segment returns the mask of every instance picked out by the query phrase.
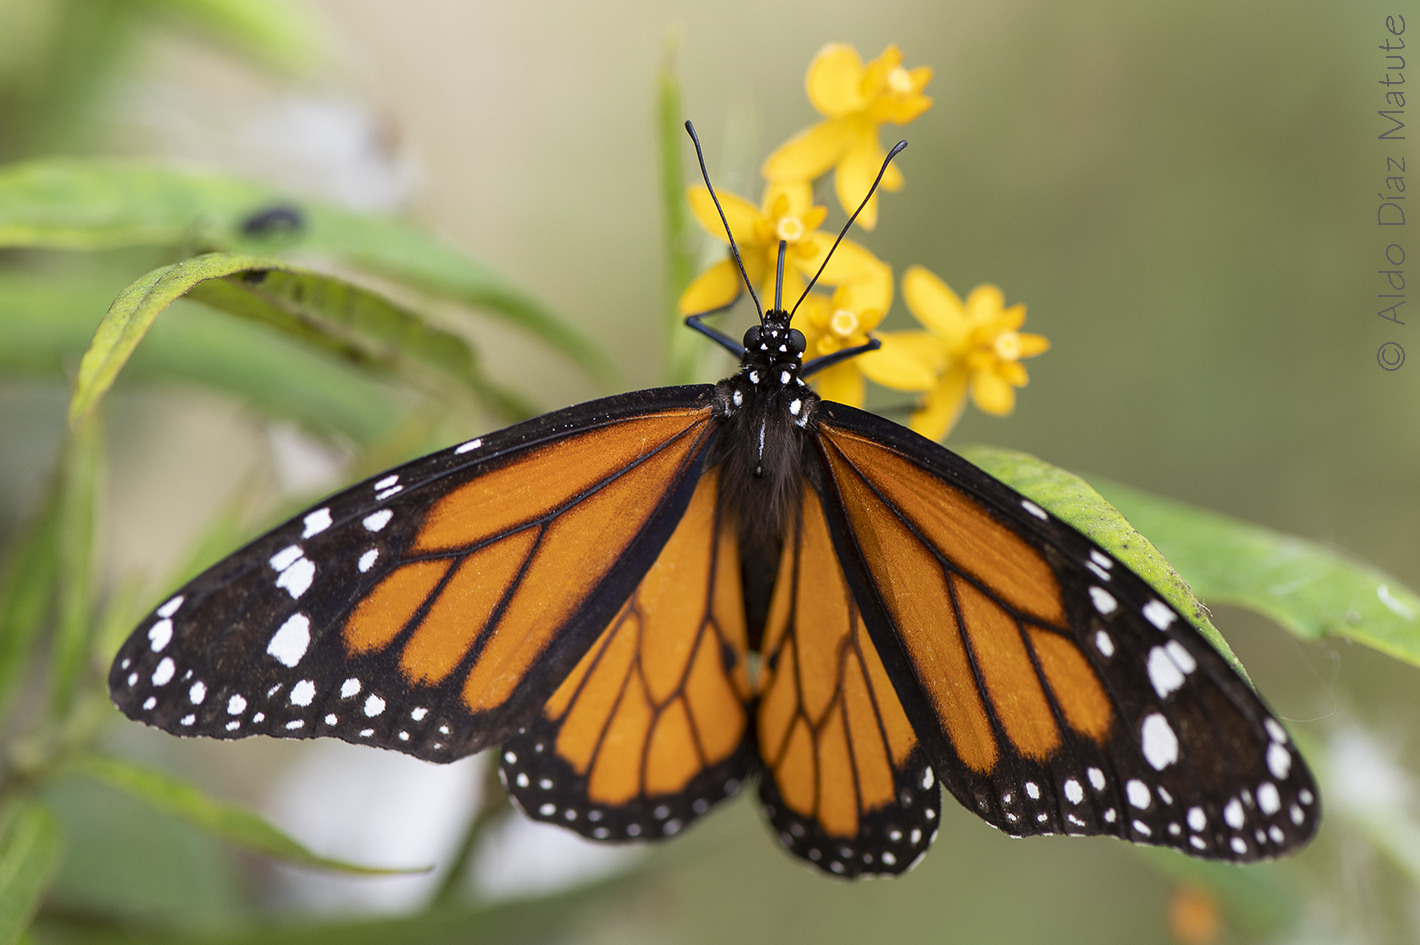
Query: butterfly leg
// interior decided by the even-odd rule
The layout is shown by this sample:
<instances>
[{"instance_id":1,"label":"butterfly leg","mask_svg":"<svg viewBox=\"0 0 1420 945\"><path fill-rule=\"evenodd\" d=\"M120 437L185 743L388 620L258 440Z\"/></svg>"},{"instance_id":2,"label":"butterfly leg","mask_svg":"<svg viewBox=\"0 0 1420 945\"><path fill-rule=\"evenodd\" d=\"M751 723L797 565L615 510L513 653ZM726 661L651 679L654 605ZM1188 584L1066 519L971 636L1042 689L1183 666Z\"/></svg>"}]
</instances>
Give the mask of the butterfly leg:
<instances>
[{"instance_id":1,"label":"butterfly leg","mask_svg":"<svg viewBox=\"0 0 1420 945\"><path fill-rule=\"evenodd\" d=\"M873 338L864 344L840 350L836 352L811 359L804 364L800 372L800 377L805 379L818 372L861 354L877 350L882 346L879 339Z\"/></svg>"},{"instance_id":2,"label":"butterfly leg","mask_svg":"<svg viewBox=\"0 0 1420 945\"><path fill-rule=\"evenodd\" d=\"M689 316L685 320L686 325L708 337L727 350L737 359L743 358L744 346L730 336L701 321L703 313Z\"/></svg>"}]
</instances>

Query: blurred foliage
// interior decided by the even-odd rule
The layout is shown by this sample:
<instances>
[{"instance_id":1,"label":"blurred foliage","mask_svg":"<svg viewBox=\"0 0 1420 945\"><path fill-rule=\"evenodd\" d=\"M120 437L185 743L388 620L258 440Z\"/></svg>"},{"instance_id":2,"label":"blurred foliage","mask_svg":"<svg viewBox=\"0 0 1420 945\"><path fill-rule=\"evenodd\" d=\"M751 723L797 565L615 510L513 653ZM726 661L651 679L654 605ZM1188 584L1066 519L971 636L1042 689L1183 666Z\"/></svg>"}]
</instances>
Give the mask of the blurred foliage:
<instances>
[{"instance_id":1,"label":"blurred foliage","mask_svg":"<svg viewBox=\"0 0 1420 945\"><path fill-rule=\"evenodd\" d=\"M308 849L251 809L212 797L192 780L111 754L103 739L114 717L104 685L109 658L154 592L102 557L109 390L200 387L266 421L293 421L318 440L351 450L356 468L376 468L406 457L445 430L520 419L535 408L484 375L471 310L500 320L533 340L548 360L563 359L606 384L614 373L599 349L514 282L413 226L308 200L235 177L90 156L98 146L94 119L121 61L156 23L193 32L284 76L308 71L321 49L313 19L285 0L27 0L0 4L0 181L0 380L70 385L73 394L52 473L21 524L7 536L0 570L0 942L416 942L564 940L608 901L642 902L650 910L677 898L693 919L708 876L724 896L684 940L723 940L727 913L770 941L832 933L883 938L855 909L861 901L896 910L911 896L945 912L916 911L893 929L901 941L940 941L944 923L975 938L1053 934L1053 912L1083 893L1074 863L1100 844L1040 841L1031 869L1012 878L1045 905L1035 910L993 911L979 887L1006 870L998 848L980 841L969 813L943 812L959 843L896 884L863 884L861 899L806 873L770 883L780 855L760 836L761 852L746 860L716 837L763 829L742 803L618 880L496 905L469 898L466 867L507 806L495 789L463 835L446 882L426 910L394 919L278 919L266 913L234 848L333 872L382 873L382 864L345 863ZM1339 635L1411 663L1420 662L1420 598L1380 571L1305 540L1102 480L1104 498L1080 478L1020 452L978 446L963 453L1094 538L1148 578L1241 669L1204 605L1236 604L1265 615L1302 640ZM1141 849L1152 873L1215 897L1234 935L1251 940L1291 934L1306 906L1337 881L1287 862L1244 870ZM690 218L685 209L681 93L672 39L656 76L654 142L658 148L666 318L696 269ZM1380 823L1367 806L1337 806L1319 847L1332 863L1357 844L1412 865L1393 838L1420 836L1399 803ZM257 532L274 511L237 494L162 586L175 584ZM667 343L666 374L675 383L698 380L705 342L682 330ZM1098 922L1118 941L1158 939L1135 931L1161 904L1141 901ZM1302 739L1310 759L1328 750Z\"/></svg>"}]
</instances>

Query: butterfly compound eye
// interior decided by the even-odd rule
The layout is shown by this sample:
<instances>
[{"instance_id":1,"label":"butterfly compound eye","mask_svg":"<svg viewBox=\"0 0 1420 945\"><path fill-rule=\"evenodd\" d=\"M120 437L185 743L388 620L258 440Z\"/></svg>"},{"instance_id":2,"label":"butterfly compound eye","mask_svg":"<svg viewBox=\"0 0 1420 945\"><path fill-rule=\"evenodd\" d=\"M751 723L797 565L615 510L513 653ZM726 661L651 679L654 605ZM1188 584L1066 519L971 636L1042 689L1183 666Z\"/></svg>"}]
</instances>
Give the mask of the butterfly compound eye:
<instances>
[{"instance_id":1,"label":"butterfly compound eye","mask_svg":"<svg viewBox=\"0 0 1420 945\"><path fill-rule=\"evenodd\" d=\"M802 355L806 349L806 339L803 333L797 329L790 329L788 335L788 345L794 353Z\"/></svg>"},{"instance_id":2,"label":"butterfly compound eye","mask_svg":"<svg viewBox=\"0 0 1420 945\"><path fill-rule=\"evenodd\" d=\"M761 327L756 325L749 328L746 332L743 338L743 344L746 349L757 349L761 340Z\"/></svg>"}]
</instances>

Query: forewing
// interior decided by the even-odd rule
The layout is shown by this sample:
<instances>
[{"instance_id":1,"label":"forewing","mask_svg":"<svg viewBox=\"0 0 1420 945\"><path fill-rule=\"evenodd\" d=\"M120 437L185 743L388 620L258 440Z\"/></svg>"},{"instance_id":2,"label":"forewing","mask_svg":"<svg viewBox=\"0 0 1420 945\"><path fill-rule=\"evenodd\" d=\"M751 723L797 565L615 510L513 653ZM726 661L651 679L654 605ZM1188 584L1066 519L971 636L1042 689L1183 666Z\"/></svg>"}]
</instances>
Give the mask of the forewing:
<instances>
[{"instance_id":1,"label":"forewing","mask_svg":"<svg viewBox=\"0 0 1420 945\"><path fill-rule=\"evenodd\" d=\"M876 417L835 404L823 405L818 440L830 523L870 629L942 780L964 805L1009 834L1112 834L1135 842L1174 847L1197 856L1243 862L1280 855L1305 843L1317 828L1319 809L1314 782L1287 734L1260 699L1191 625L1128 568L1038 506L939 446Z\"/></svg>"},{"instance_id":2,"label":"forewing","mask_svg":"<svg viewBox=\"0 0 1420 945\"><path fill-rule=\"evenodd\" d=\"M190 582L144 620L118 653L110 673L110 694L125 715L177 734L232 738L258 734L292 737L331 736L403 751L432 761L449 761L503 740L534 714L627 598L672 532L693 491L714 432L710 388L669 388L609 398L548 415L425 457L345 490L254 541Z\"/></svg>"},{"instance_id":3,"label":"forewing","mask_svg":"<svg viewBox=\"0 0 1420 945\"><path fill-rule=\"evenodd\" d=\"M717 470L704 475L680 523L635 591L532 721L502 746L501 773L512 795L530 817L566 826L596 840L656 839L672 835L740 788L752 762L745 616L734 523L725 518L719 500Z\"/></svg>"},{"instance_id":4,"label":"forewing","mask_svg":"<svg viewBox=\"0 0 1420 945\"><path fill-rule=\"evenodd\" d=\"M924 750L892 686L843 573L818 494L806 484L801 507L786 538L763 642L762 682L757 724L763 771L760 784L761 801L784 847L833 875L894 874L910 868L925 852L937 833L940 793Z\"/></svg>"}]
</instances>

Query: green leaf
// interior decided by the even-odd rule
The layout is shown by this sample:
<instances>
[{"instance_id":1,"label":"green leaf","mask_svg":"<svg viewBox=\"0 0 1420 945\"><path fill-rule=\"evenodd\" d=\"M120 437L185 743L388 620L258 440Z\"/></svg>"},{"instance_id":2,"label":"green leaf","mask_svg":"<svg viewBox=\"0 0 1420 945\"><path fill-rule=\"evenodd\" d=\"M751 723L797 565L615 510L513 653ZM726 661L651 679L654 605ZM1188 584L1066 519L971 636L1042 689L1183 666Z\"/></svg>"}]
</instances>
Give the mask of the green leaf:
<instances>
[{"instance_id":1,"label":"green leaf","mask_svg":"<svg viewBox=\"0 0 1420 945\"><path fill-rule=\"evenodd\" d=\"M1246 676L1244 669L1185 580L1153 545L1123 515L1084 480L1025 453L988 446L965 446L956 451L965 458L1028 497L1059 518L1075 527L1143 578L1196 627L1238 672Z\"/></svg>"},{"instance_id":2,"label":"green leaf","mask_svg":"<svg viewBox=\"0 0 1420 945\"><path fill-rule=\"evenodd\" d=\"M692 238L693 226L686 202L682 155L686 140L680 84L675 69L675 57L679 43L679 33L673 29L666 35L658 81L656 123L658 156L660 165L664 269L664 303L667 321L667 383L677 385L698 382L698 368L704 349L704 338L686 329L678 305L680 297L694 278L696 262Z\"/></svg>"},{"instance_id":3,"label":"green leaf","mask_svg":"<svg viewBox=\"0 0 1420 945\"><path fill-rule=\"evenodd\" d=\"M482 309L540 338L604 381L616 374L596 347L512 283L439 240L393 219L350 212L311 201L294 202L271 189L232 177L165 168L145 163L49 158L0 169L0 246L94 251L117 247L199 245L210 248L283 255L294 253L330 258L368 270L433 295ZM286 208L297 222L297 226L267 234L246 225L255 215L273 208Z\"/></svg>"},{"instance_id":4,"label":"green leaf","mask_svg":"<svg viewBox=\"0 0 1420 945\"><path fill-rule=\"evenodd\" d=\"M241 254L213 253L154 270L130 285L110 306L80 364L70 411L71 427L80 424L110 387L158 315L185 294L215 307L279 329L287 334L367 368L402 375L417 383L427 382L427 368L434 368L510 413L525 413L526 406L483 379L472 350L461 337L428 325L416 315L363 288L275 260Z\"/></svg>"},{"instance_id":5,"label":"green leaf","mask_svg":"<svg viewBox=\"0 0 1420 945\"><path fill-rule=\"evenodd\" d=\"M215 836L248 850L302 867L358 875L393 875L428 872L429 867L401 868L372 867L321 856L311 851L250 809L210 798L197 787L161 772L135 765L124 760L105 756L87 756L73 765L75 771L128 793Z\"/></svg>"},{"instance_id":6,"label":"green leaf","mask_svg":"<svg viewBox=\"0 0 1420 945\"><path fill-rule=\"evenodd\" d=\"M40 805L25 801L7 815L0 836L0 945L14 945L25 931L60 862L62 847L60 831L52 816Z\"/></svg>"},{"instance_id":7,"label":"green leaf","mask_svg":"<svg viewBox=\"0 0 1420 945\"><path fill-rule=\"evenodd\" d=\"M16 686L23 678L45 623L53 609L59 577L59 556L58 537L61 515L60 488L56 477L50 484L43 502L38 511L18 535L7 554L3 571L0 575L0 719L4 715L14 694Z\"/></svg>"},{"instance_id":8,"label":"green leaf","mask_svg":"<svg viewBox=\"0 0 1420 945\"><path fill-rule=\"evenodd\" d=\"M61 454L59 514L57 537L58 564L60 569L55 632L50 662L52 705L61 714L70 707L85 667L95 629L94 586L95 549L94 542L97 497L102 459L102 429L97 417L91 415L70 432Z\"/></svg>"},{"instance_id":9,"label":"green leaf","mask_svg":"<svg viewBox=\"0 0 1420 945\"><path fill-rule=\"evenodd\" d=\"M387 435L402 415L399 393L347 364L304 347L268 327L232 319L205 306L180 300L150 329L123 373L130 380L190 383L238 397L270 415L290 419L324 435L333 429L363 444ZM0 372L31 374L68 382L67 366L77 362L92 338L103 313L128 279L103 273L65 273L61 279L14 272L0 274Z\"/></svg>"},{"instance_id":10,"label":"green leaf","mask_svg":"<svg viewBox=\"0 0 1420 945\"><path fill-rule=\"evenodd\" d=\"M1315 640L1330 636L1348 637L1401 660L1420 665L1420 597L1384 572L1309 541L1111 482L1100 482L1101 491L1142 531L1146 531L1202 599L1211 604L1232 604L1263 613L1300 638Z\"/></svg>"},{"instance_id":11,"label":"green leaf","mask_svg":"<svg viewBox=\"0 0 1420 945\"><path fill-rule=\"evenodd\" d=\"M296 73L311 65L319 51L315 21L306 9L287 0L145 0L148 6L174 13L213 36L271 66L288 73Z\"/></svg>"}]
</instances>

